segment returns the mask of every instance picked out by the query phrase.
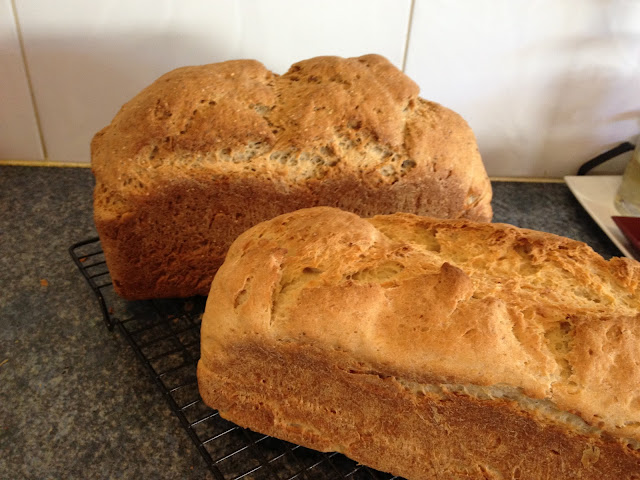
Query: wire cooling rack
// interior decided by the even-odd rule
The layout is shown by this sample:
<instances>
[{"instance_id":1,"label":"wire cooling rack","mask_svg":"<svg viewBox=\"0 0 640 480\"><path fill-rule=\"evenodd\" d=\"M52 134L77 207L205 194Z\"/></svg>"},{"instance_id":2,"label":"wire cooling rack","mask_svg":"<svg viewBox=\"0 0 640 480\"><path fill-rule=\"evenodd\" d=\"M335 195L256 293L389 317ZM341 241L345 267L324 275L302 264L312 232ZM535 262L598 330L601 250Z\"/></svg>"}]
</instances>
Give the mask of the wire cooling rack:
<instances>
[{"instance_id":1,"label":"wire cooling rack","mask_svg":"<svg viewBox=\"0 0 640 480\"><path fill-rule=\"evenodd\" d=\"M383 480L400 478L372 470L336 453L321 453L239 427L221 418L218 412L206 406L199 395L196 376L196 367L200 354L200 325L206 298L198 297L186 299L127 302L115 294L98 237L73 244L68 251L96 295L107 329L112 330L117 327L147 370L217 480L261 480L324 479Z\"/></svg>"}]
</instances>

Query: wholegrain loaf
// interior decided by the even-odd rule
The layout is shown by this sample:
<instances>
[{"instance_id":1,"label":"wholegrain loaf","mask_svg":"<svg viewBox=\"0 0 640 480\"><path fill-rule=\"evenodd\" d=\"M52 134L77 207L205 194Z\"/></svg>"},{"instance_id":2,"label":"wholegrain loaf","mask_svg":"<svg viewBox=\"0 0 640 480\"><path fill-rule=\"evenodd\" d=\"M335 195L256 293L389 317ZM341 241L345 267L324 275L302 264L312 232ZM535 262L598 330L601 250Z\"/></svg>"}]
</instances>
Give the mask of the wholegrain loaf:
<instances>
[{"instance_id":1,"label":"wholegrain loaf","mask_svg":"<svg viewBox=\"0 0 640 480\"><path fill-rule=\"evenodd\" d=\"M214 280L203 317L198 382L203 400L227 419L254 430L322 451L337 451L374 468L412 479L640 479L640 264L627 258L604 259L583 243L550 234L498 224L428 218L407 214L382 215L367 219L334 208L318 207L286 214L253 227L235 241Z\"/></svg>"},{"instance_id":2,"label":"wholegrain loaf","mask_svg":"<svg viewBox=\"0 0 640 480\"><path fill-rule=\"evenodd\" d=\"M257 61L241 60L181 68L165 74L124 105L109 125L96 134L92 142L92 166L95 177L94 218L116 291L128 299L206 295L213 276L231 242L246 229L259 222L299 208L328 204L366 216L401 211L446 218L468 218L485 221L491 218L491 189L472 130L459 115L440 105L420 98L418 86L383 57L369 55L356 58L318 57L294 64L285 75L274 74Z\"/></svg>"}]
</instances>

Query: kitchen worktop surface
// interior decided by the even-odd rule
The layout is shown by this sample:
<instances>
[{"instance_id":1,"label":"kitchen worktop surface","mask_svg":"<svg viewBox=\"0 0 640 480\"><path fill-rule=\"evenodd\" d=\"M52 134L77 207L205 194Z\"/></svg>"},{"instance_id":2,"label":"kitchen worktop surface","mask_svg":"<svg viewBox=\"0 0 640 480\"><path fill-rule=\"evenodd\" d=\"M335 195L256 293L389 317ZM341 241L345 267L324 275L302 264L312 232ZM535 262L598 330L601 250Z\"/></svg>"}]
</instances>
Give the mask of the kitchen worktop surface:
<instances>
[{"instance_id":1,"label":"kitchen worktop surface","mask_svg":"<svg viewBox=\"0 0 640 480\"><path fill-rule=\"evenodd\" d=\"M63 168L0 166L0 479L140 479L213 478L196 449L127 343L116 330L110 333L105 326L95 297L69 256L68 247L74 243L96 235L92 219L92 174L87 168ZM551 232L586 242L606 258L621 254L582 208L563 183L494 182L494 221Z\"/></svg>"}]
</instances>

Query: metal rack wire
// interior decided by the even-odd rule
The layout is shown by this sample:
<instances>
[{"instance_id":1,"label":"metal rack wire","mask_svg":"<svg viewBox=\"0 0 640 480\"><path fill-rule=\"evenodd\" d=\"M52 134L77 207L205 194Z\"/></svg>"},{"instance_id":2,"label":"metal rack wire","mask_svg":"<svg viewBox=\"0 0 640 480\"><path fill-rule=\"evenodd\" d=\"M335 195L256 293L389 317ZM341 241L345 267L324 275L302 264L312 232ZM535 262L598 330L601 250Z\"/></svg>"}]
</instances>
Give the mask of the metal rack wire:
<instances>
[{"instance_id":1,"label":"metal rack wire","mask_svg":"<svg viewBox=\"0 0 640 480\"><path fill-rule=\"evenodd\" d=\"M217 480L262 479L276 480L319 479L385 480L399 478L372 470L336 453L321 453L239 427L221 418L218 412L206 406L199 395L196 376L196 367L200 354L200 325L205 303L205 298L127 302L115 294L98 237L73 244L69 249L70 255L96 295L107 328L112 331L116 326L126 339L188 434Z\"/></svg>"}]
</instances>

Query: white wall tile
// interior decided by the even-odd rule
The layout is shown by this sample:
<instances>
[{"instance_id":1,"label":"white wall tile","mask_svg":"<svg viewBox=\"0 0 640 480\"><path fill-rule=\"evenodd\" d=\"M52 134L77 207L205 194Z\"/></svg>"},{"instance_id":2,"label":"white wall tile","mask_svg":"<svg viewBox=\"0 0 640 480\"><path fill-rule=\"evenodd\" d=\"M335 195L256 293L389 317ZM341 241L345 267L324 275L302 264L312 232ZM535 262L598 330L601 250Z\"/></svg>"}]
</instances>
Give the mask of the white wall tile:
<instances>
[{"instance_id":1,"label":"white wall tile","mask_svg":"<svg viewBox=\"0 0 640 480\"><path fill-rule=\"evenodd\" d=\"M30 94L26 73L21 52L18 34L10 0L0 0L0 160L43 160L43 154L35 115Z\"/></svg>"},{"instance_id":2,"label":"white wall tile","mask_svg":"<svg viewBox=\"0 0 640 480\"><path fill-rule=\"evenodd\" d=\"M52 3L35 0L15 0L46 147L49 158L58 161L89 162L89 141L94 133L107 124L123 103L160 75L178 66L216 62L236 58L256 58L278 73L283 73L292 62L318 55L354 56L374 52L384 55L400 67L402 63L410 10L410 0L332 0L320 2L307 2L292 0L215 0L207 2L196 0L114 0L95 2L80 0L60 0Z\"/></svg>"},{"instance_id":3,"label":"white wall tile","mask_svg":"<svg viewBox=\"0 0 640 480\"><path fill-rule=\"evenodd\" d=\"M475 131L484 161L490 174L497 176L560 176L574 173L583 162L622 141L635 139L640 131L640 2L617 0L604 2L599 0L459 0L437 1L416 0L410 38L406 70L422 87L422 96L454 109L465 117Z\"/></svg>"}]
</instances>

